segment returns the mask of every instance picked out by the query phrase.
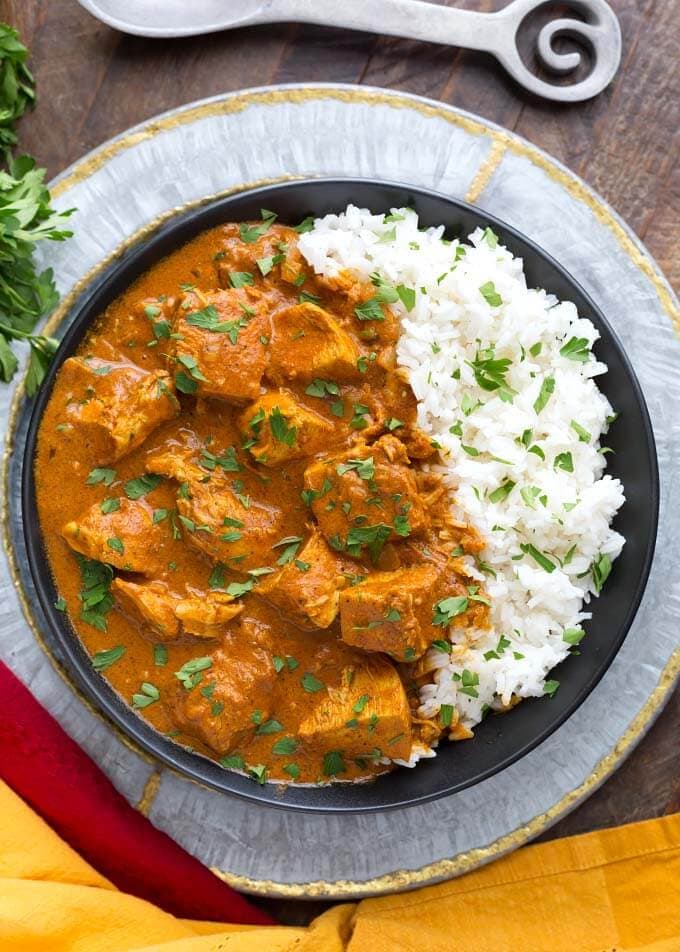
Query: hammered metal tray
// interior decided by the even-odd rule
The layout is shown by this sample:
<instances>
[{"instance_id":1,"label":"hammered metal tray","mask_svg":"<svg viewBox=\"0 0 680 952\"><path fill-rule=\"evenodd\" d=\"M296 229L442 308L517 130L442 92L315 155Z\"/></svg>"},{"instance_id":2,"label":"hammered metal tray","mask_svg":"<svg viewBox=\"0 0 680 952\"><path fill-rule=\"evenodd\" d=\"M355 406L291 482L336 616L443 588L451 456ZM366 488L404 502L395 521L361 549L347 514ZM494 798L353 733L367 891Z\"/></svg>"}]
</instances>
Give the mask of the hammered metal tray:
<instances>
[{"instance_id":1,"label":"hammered metal tray","mask_svg":"<svg viewBox=\"0 0 680 952\"><path fill-rule=\"evenodd\" d=\"M0 563L0 655L104 770L124 796L158 826L235 887L265 896L346 897L392 892L454 876L508 852L545 830L601 784L629 753L662 708L680 671L678 608L680 604L680 550L675 515L680 509L680 314L674 298L653 260L611 209L566 168L512 133L436 102L371 88L326 85L274 87L224 95L156 117L102 146L65 171L52 185L57 207L75 207L73 240L42 250L44 264L54 267L64 299L49 325L54 329L67 326L71 301L121 249L142 240L179 207L192 207L211 197L258 184L317 175L386 178L429 187L474 202L523 231L556 257L600 304L626 348L641 383L653 422L661 473L661 511L656 556L643 602L626 642L606 676L581 708L546 742L515 765L475 787L436 802L376 815L301 815L249 804L202 787L150 760L85 703L68 680L53 651L34 596L23 549L19 492L22 450L30 408L19 384L2 392L0 410L6 429L4 525L6 550ZM418 150L404 148L404 142L418 142Z\"/></svg>"}]
</instances>

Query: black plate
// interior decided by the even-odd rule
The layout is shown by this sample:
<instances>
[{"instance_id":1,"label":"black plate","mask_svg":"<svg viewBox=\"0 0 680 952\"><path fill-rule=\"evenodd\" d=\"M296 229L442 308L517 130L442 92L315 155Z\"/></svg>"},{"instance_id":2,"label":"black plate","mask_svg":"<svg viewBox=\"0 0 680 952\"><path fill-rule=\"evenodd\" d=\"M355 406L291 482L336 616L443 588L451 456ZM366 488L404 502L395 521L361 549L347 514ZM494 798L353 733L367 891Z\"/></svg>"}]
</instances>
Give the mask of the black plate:
<instances>
[{"instance_id":1,"label":"black plate","mask_svg":"<svg viewBox=\"0 0 680 952\"><path fill-rule=\"evenodd\" d=\"M631 625L646 583L654 549L658 511L658 471L652 430L640 387L624 351L602 313L575 280L547 254L515 230L482 211L437 193L394 183L347 179L301 181L253 190L228 197L182 215L163 225L148 241L130 251L96 279L76 304L61 346L35 404L27 438L22 487L23 522L31 573L58 652L78 685L104 713L143 748L187 776L222 791L272 805L301 810L331 812L360 812L407 806L461 790L507 767L542 742L580 705L607 670ZM171 742L139 718L92 667L88 656L65 616L53 608L57 595L49 570L37 520L33 463L38 427L61 363L75 350L93 319L151 265L202 231L224 222L258 218L261 206L275 211L282 222L294 224L309 214L320 216L343 209L349 202L378 212L405 205L416 208L422 225L445 225L448 237L465 237L477 226L491 225L503 244L523 259L529 287L539 286L575 303L581 316L590 318L602 334L594 352L610 369L597 382L621 417L606 438L615 453L608 457L608 472L622 480L627 499L613 526L627 539L601 597L592 603L593 616L580 655L569 658L554 671L561 684L556 696L524 702L507 715L489 717L476 728L474 740L453 744L443 742L435 759L423 761L413 770L401 768L370 783L309 787L261 786Z\"/></svg>"}]
</instances>

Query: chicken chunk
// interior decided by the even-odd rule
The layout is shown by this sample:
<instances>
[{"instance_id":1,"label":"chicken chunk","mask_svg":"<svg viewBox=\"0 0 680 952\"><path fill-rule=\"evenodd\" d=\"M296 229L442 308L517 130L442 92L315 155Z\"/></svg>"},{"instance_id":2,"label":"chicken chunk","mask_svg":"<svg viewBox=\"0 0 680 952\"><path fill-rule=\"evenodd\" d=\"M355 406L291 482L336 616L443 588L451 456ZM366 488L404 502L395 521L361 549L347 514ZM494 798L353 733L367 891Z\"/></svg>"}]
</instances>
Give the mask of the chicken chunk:
<instances>
[{"instance_id":1,"label":"chicken chunk","mask_svg":"<svg viewBox=\"0 0 680 952\"><path fill-rule=\"evenodd\" d=\"M325 542L319 531L315 529L297 556L290 560L276 575L264 576L259 583L257 592L304 624L310 623L319 628L328 628L337 617L340 591L347 583L341 572L341 564Z\"/></svg>"},{"instance_id":2,"label":"chicken chunk","mask_svg":"<svg viewBox=\"0 0 680 952\"><path fill-rule=\"evenodd\" d=\"M308 381L316 377L325 377L342 381L358 377L357 361L360 355L353 340L330 313L312 303L303 303L274 312L272 316L272 345L270 361L266 376L279 385L288 380Z\"/></svg>"},{"instance_id":3,"label":"chicken chunk","mask_svg":"<svg viewBox=\"0 0 680 952\"><path fill-rule=\"evenodd\" d=\"M358 584L342 592L340 596L340 611L342 639L349 644L367 651L384 652L399 661L413 661L421 657L435 640L441 637L441 629L433 624L434 608L444 588L440 567L430 564L386 572L376 572ZM467 595L464 586L458 585L453 595Z\"/></svg>"},{"instance_id":4,"label":"chicken chunk","mask_svg":"<svg viewBox=\"0 0 680 952\"><path fill-rule=\"evenodd\" d=\"M226 624L242 611L243 605L225 593L215 592L188 595L184 597L171 592L163 582L157 581L138 583L116 578L111 587L117 602L123 610L141 624L143 634L148 629L154 640L160 639L164 643L182 642L188 636L204 639L215 639L223 632Z\"/></svg>"},{"instance_id":5,"label":"chicken chunk","mask_svg":"<svg viewBox=\"0 0 680 952\"><path fill-rule=\"evenodd\" d=\"M271 713L276 675L270 653L256 644L238 643L232 638L226 638L223 646L209 656L188 661L176 674L179 683L165 702L169 715L178 728L188 735L199 739L218 755L225 755L250 738L256 729L256 724L266 721Z\"/></svg>"},{"instance_id":6,"label":"chicken chunk","mask_svg":"<svg viewBox=\"0 0 680 952\"><path fill-rule=\"evenodd\" d=\"M130 362L114 362L92 357L74 357L65 361L60 373L61 386L69 395L66 411L68 421L83 434L83 441L96 444L98 463L109 463L117 460L141 444L152 431L163 422L176 416L179 410L173 382L167 372L160 370L149 372Z\"/></svg>"},{"instance_id":7,"label":"chicken chunk","mask_svg":"<svg viewBox=\"0 0 680 952\"><path fill-rule=\"evenodd\" d=\"M176 501L185 541L204 552L213 560L223 563L229 569L243 571L269 564L272 560L272 549L283 533L283 513L277 506L251 499L247 510L219 468L209 473L190 458L189 451L176 449L152 456L146 460L147 471L164 475L181 483L183 487Z\"/></svg>"},{"instance_id":8,"label":"chicken chunk","mask_svg":"<svg viewBox=\"0 0 680 952\"><path fill-rule=\"evenodd\" d=\"M377 655L367 655L355 664L347 663L336 686L329 686L327 694L321 697L301 724L298 732L300 739L306 746L324 750L335 750L347 757L361 757L369 754L377 748L383 756L393 759L408 759L411 748L411 717L407 696L399 675L390 661Z\"/></svg>"},{"instance_id":9,"label":"chicken chunk","mask_svg":"<svg viewBox=\"0 0 680 952\"><path fill-rule=\"evenodd\" d=\"M289 460L303 458L317 453L327 445L334 432L332 425L320 415L297 402L293 394L285 390L268 393L255 402L241 415L239 423L245 438L254 441L249 448L254 459L264 465L274 467Z\"/></svg>"},{"instance_id":10,"label":"chicken chunk","mask_svg":"<svg viewBox=\"0 0 680 952\"><path fill-rule=\"evenodd\" d=\"M258 290L247 288L204 292L192 291L187 293L175 311L173 329L176 335L173 352L178 366L175 378L179 389L244 404L258 396L268 354L267 342L270 332L267 300Z\"/></svg>"},{"instance_id":11,"label":"chicken chunk","mask_svg":"<svg viewBox=\"0 0 680 952\"><path fill-rule=\"evenodd\" d=\"M162 552L168 540L168 531L163 525L153 523L153 509L143 500L132 500L121 498L119 510L103 514L99 503L92 506L77 520L66 523L62 529L62 534L71 548L91 559L110 564L119 569L146 575L154 575L163 563Z\"/></svg>"},{"instance_id":12,"label":"chicken chunk","mask_svg":"<svg viewBox=\"0 0 680 952\"><path fill-rule=\"evenodd\" d=\"M391 436L384 436L371 446L360 445L344 453L313 463L306 469L304 477L305 488L314 514L322 531L333 547L355 557L367 550L375 563L385 542L402 539L419 532L426 526L427 516L406 451L400 441Z\"/></svg>"}]
</instances>

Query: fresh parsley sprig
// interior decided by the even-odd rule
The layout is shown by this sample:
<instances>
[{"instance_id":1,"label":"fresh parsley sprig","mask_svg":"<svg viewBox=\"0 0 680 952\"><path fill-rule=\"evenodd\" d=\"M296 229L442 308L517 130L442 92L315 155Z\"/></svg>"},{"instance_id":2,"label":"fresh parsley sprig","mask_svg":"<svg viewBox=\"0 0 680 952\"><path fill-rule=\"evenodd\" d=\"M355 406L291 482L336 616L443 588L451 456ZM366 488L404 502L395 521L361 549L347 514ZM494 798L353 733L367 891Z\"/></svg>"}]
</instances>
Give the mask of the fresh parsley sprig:
<instances>
[{"instance_id":1,"label":"fresh parsley sprig","mask_svg":"<svg viewBox=\"0 0 680 952\"><path fill-rule=\"evenodd\" d=\"M51 207L49 191L44 184L45 170L36 167L35 161L29 156L12 157L10 150L17 142L13 124L35 101L33 78L26 65L27 51L12 28L0 22L0 166L0 234L0 379L9 383L17 370L18 360L13 350L13 342L23 340L31 346L26 386L29 396L34 395L41 383L58 345L56 339L32 333L38 321L53 309L58 301L52 270L36 271L33 255L36 242L43 240L63 240L73 234L62 226L73 210L58 213Z\"/></svg>"}]
</instances>

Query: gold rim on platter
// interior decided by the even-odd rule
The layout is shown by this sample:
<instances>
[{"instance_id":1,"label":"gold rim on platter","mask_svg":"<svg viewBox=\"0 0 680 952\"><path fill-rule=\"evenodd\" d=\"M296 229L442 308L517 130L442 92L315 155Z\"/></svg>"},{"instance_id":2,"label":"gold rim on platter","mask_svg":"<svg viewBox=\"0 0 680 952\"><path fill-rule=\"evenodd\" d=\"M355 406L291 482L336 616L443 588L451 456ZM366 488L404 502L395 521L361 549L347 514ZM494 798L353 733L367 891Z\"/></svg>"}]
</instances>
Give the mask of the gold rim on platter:
<instances>
[{"instance_id":1,"label":"gold rim on platter","mask_svg":"<svg viewBox=\"0 0 680 952\"><path fill-rule=\"evenodd\" d=\"M512 133L432 101L386 91L336 86L294 86L245 91L188 106L153 119L102 146L66 170L52 186L52 195L57 198L91 176L118 154L169 130L207 117L241 112L251 106L329 100L406 109L456 125L473 135L488 137L491 144L464 197L471 203L478 201L507 151L526 158L569 192L572 198L588 207L595 216L613 234L624 253L653 285L661 306L680 336L680 313L667 284L654 261L613 212L583 181L536 147ZM411 870L402 870L365 880L315 881L295 884L258 880L214 868L213 872L231 886L258 895L296 898L355 897L394 892L453 877L493 860L536 837L600 786L617 768L649 728L667 700L680 673L680 647L665 666L650 696L611 751L603 757L587 778L541 815L487 845ZM9 460L24 387L23 379L17 387L12 403L3 462L4 497L2 527L12 577L24 614L37 640L59 674L94 714L116 732L119 739L148 763L157 763L97 710L73 683L46 643L25 594L10 537L8 503ZM172 217L227 195L300 177L283 176L245 184L195 200L162 213L117 247L76 283L46 324L48 334L59 326L88 285L124 252L146 238ZM149 776L136 808L147 815L160 788L160 772L155 769ZM162 770L177 772L163 764Z\"/></svg>"}]
</instances>

